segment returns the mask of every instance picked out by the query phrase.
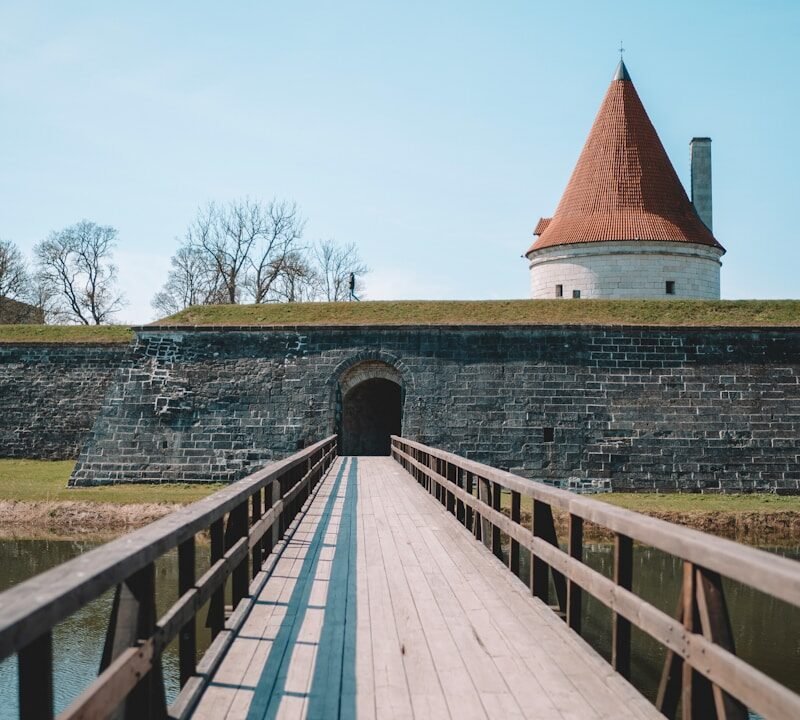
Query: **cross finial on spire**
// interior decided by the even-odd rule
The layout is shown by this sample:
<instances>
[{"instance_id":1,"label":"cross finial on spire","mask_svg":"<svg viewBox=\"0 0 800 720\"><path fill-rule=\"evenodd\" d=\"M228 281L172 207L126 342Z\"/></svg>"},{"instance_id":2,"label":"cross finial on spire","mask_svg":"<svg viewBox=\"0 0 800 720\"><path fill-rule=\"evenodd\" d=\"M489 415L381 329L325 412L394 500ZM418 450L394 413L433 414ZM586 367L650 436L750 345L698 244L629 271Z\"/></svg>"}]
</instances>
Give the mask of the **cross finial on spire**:
<instances>
[{"instance_id":1,"label":"cross finial on spire","mask_svg":"<svg viewBox=\"0 0 800 720\"><path fill-rule=\"evenodd\" d=\"M622 60L623 54L625 52L625 48L623 47L623 43L624 42L620 41L619 54L620 52L620 60Z\"/></svg>"}]
</instances>

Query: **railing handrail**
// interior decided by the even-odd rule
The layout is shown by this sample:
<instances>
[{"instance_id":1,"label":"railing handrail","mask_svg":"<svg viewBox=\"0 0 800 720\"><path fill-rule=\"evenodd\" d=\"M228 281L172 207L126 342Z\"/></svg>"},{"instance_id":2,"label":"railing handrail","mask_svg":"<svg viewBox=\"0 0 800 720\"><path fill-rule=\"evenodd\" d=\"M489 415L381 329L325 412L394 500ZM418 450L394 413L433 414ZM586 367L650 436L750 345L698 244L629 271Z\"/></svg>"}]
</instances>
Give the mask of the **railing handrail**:
<instances>
[{"instance_id":1,"label":"railing handrail","mask_svg":"<svg viewBox=\"0 0 800 720\"><path fill-rule=\"evenodd\" d=\"M800 565L795 561L723 538L648 516L541 483L395 435L391 439L401 442L498 484L523 496L544 502L554 507L642 543L686 560L800 607Z\"/></svg>"},{"instance_id":2,"label":"railing handrail","mask_svg":"<svg viewBox=\"0 0 800 720\"><path fill-rule=\"evenodd\" d=\"M205 498L184 507L150 524L70 560L0 593L0 659L7 657L25 646L88 603L121 583L136 572L215 522L276 478L306 460L336 437L330 436L282 460L273 463Z\"/></svg>"},{"instance_id":3,"label":"railing handrail","mask_svg":"<svg viewBox=\"0 0 800 720\"><path fill-rule=\"evenodd\" d=\"M631 630L635 626L653 638L667 650L656 702L657 710L673 718L680 701L684 718L717 716L745 720L748 707L766 717L800 717L800 696L736 655L722 580L723 575L799 606L800 563L587 498L573 495L399 436L392 436L391 455L430 493L500 559L506 562L503 534L509 539L508 565L511 572L520 577L520 548L530 551L530 590L543 603L550 605L550 580L555 588L558 605L570 629L580 634L582 595L585 591L612 612L611 666L626 679L631 677ZM675 618L635 593L633 583L633 540L677 556L683 563L683 579ZM615 531L613 575L612 579L583 563L583 524L585 520ZM568 549L561 549L554 521L553 507L568 512ZM521 496L533 498L531 526L522 525ZM502 509L502 490L511 490L510 517Z\"/></svg>"}]
</instances>

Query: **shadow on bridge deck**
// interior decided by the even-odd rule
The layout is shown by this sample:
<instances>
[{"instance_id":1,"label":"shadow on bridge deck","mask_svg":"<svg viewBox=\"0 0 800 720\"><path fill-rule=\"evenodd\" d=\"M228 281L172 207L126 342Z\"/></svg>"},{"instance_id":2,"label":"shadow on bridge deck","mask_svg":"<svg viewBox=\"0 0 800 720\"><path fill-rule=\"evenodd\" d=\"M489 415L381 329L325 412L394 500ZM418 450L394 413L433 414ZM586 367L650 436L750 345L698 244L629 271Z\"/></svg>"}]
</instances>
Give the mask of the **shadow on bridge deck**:
<instances>
[{"instance_id":1,"label":"shadow on bridge deck","mask_svg":"<svg viewBox=\"0 0 800 720\"><path fill-rule=\"evenodd\" d=\"M432 500L398 464L388 458L339 458L317 491L194 713L195 719L299 717L318 718L417 717L646 718L661 717L652 706L546 607Z\"/></svg>"}]
</instances>

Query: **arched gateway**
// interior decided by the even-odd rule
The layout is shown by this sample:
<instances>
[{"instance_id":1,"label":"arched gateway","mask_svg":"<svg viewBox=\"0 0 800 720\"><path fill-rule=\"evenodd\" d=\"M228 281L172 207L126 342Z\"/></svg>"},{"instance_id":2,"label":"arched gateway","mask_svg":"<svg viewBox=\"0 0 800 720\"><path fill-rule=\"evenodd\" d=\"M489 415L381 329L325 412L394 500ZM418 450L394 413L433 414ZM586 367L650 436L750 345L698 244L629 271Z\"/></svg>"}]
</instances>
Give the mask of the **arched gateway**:
<instances>
[{"instance_id":1,"label":"arched gateway","mask_svg":"<svg viewBox=\"0 0 800 720\"><path fill-rule=\"evenodd\" d=\"M401 434L404 393L402 374L393 366L381 361L365 360L349 368L340 378L338 388L341 406L338 419L339 451L341 455L390 455L390 435Z\"/></svg>"}]
</instances>

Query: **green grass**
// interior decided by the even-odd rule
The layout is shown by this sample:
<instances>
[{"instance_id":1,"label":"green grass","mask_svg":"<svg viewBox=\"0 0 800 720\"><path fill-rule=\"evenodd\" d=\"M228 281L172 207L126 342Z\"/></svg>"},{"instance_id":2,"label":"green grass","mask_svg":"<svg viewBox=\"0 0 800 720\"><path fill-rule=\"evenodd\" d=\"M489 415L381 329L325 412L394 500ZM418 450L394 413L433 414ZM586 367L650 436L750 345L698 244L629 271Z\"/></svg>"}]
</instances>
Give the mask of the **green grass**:
<instances>
[{"instance_id":1,"label":"green grass","mask_svg":"<svg viewBox=\"0 0 800 720\"><path fill-rule=\"evenodd\" d=\"M693 326L800 326L800 300L744 301L614 300L508 300L504 301L379 301L343 303L290 303L255 305L221 305L192 307L155 323L159 325L243 325L247 326L296 325L481 325L491 324L576 325L587 324Z\"/></svg>"},{"instance_id":2,"label":"green grass","mask_svg":"<svg viewBox=\"0 0 800 720\"><path fill-rule=\"evenodd\" d=\"M218 484L199 485L195 484L134 485L122 484L101 487L67 488L67 482L74 466L74 461L52 461L0 459L0 500L36 502L41 501L61 501L104 502L118 504L164 503L188 503L201 499L225 486Z\"/></svg>"},{"instance_id":3,"label":"green grass","mask_svg":"<svg viewBox=\"0 0 800 720\"><path fill-rule=\"evenodd\" d=\"M644 513L653 511L710 513L719 512L756 512L765 513L785 511L800 511L800 496L780 496L772 494L693 494L689 493L671 494L641 493L611 493L592 496L597 499L617 506Z\"/></svg>"},{"instance_id":4,"label":"green grass","mask_svg":"<svg viewBox=\"0 0 800 720\"><path fill-rule=\"evenodd\" d=\"M125 344L131 341L132 335L132 330L128 326L114 325L90 326L80 325L59 326L55 325L0 325L0 343L64 343L87 344Z\"/></svg>"},{"instance_id":5,"label":"green grass","mask_svg":"<svg viewBox=\"0 0 800 720\"><path fill-rule=\"evenodd\" d=\"M698 513L726 513L749 512L766 513L790 511L800 512L800 496L780 496L772 494L738 494L650 493L601 493L584 495L585 498L596 500L645 514L655 512ZM532 509L532 498L522 497L521 502L521 510L529 515ZM502 507L510 511L511 503L510 493L502 493Z\"/></svg>"}]
</instances>

